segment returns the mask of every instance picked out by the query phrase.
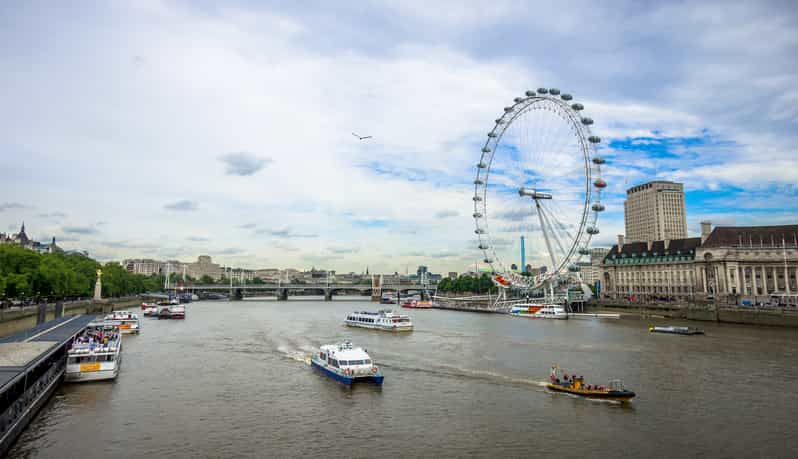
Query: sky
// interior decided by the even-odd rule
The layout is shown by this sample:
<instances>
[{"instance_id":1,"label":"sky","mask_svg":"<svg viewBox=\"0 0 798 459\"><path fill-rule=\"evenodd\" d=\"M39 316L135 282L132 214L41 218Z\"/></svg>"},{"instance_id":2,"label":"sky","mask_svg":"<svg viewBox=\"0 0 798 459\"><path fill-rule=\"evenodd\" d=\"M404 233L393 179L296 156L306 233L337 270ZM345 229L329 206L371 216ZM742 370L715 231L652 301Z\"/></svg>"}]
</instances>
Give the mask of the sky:
<instances>
[{"instance_id":1,"label":"sky","mask_svg":"<svg viewBox=\"0 0 798 459\"><path fill-rule=\"evenodd\" d=\"M414 272L417 265L428 265L433 272L465 271L481 258L474 233L472 183L481 147L503 108L529 89L554 86L573 95L595 122L591 130L602 138L601 154L609 161L602 174L608 185L595 246L610 245L622 231L625 189L654 178L685 183L689 233L698 236L700 220L726 225L798 224L798 11L791 2L639 2L402 1L392 2L164 1L142 0L133 2L1 2L0 11L0 232L17 232L23 219L29 236L45 241L55 237L63 248L85 250L100 260L143 258L191 260L206 253L222 264L253 268L324 266L342 272Z\"/></svg>"}]
</instances>

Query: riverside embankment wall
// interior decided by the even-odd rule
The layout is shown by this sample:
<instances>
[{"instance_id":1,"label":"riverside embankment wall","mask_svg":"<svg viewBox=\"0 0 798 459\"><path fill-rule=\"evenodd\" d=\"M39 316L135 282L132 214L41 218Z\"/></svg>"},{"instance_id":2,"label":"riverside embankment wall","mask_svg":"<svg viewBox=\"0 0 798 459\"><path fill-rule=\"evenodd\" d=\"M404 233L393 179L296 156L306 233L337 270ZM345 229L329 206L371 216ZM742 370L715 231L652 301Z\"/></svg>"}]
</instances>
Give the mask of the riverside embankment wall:
<instances>
[{"instance_id":1,"label":"riverside embankment wall","mask_svg":"<svg viewBox=\"0 0 798 459\"><path fill-rule=\"evenodd\" d=\"M38 305L34 305L22 308L0 309L0 338L35 326L38 313ZM84 301L67 303L64 304L64 314L75 314L92 313L94 305L93 301L88 300ZM103 309L112 310L124 309L140 304L141 300L136 297L124 297L126 298L109 299L107 304L105 304ZM52 320L55 316L55 304L48 304L46 312L46 320Z\"/></svg>"},{"instance_id":2,"label":"riverside embankment wall","mask_svg":"<svg viewBox=\"0 0 798 459\"><path fill-rule=\"evenodd\" d=\"M622 304L598 304L591 307L597 310L608 310L641 317L661 316L667 318L701 321L712 321L722 323L728 323L758 325L786 327L798 327L798 310L774 308L736 307L720 307L716 309L714 305L689 306L636 305Z\"/></svg>"}]
</instances>

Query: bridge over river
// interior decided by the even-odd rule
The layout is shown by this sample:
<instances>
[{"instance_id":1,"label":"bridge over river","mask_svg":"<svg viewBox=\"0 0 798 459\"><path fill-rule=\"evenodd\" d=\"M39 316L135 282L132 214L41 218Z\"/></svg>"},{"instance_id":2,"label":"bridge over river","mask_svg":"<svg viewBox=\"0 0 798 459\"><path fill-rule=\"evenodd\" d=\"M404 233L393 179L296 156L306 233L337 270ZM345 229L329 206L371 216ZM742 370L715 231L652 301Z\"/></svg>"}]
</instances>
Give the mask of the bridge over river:
<instances>
[{"instance_id":1,"label":"bridge over river","mask_svg":"<svg viewBox=\"0 0 798 459\"><path fill-rule=\"evenodd\" d=\"M379 301L383 294L390 293L405 295L417 294L426 300L436 289L435 284L409 283L387 284L378 285L338 283L332 282L322 282L318 283L272 283L237 285L203 284L198 285L170 286L166 291L175 292L188 292L198 294L217 292L227 292L230 298L239 300L247 296L275 295L278 300L287 300L289 295L293 296L306 295L324 295L325 301L331 301L335 295L355 293L365 295L370 294L372 301Z\"/></svg>"}]
</instances>

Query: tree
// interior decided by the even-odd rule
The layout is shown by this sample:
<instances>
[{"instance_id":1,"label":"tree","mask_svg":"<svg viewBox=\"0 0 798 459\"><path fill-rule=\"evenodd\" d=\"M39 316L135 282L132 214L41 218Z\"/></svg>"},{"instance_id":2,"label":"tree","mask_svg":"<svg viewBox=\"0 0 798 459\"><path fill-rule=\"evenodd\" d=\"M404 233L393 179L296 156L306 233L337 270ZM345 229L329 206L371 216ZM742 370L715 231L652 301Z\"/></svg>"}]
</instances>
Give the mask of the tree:
<instances>
[{"instance_id":1,"label":"tree","mask_svg":"<svg viewBox=\"0 0 798 459\"><path fill-rule=\"evenodd\" d=\"M206 274L202 276L201 277L199 283L202 284L214 284L214 279L210 276Z\"/></svg>"}]
</instances>

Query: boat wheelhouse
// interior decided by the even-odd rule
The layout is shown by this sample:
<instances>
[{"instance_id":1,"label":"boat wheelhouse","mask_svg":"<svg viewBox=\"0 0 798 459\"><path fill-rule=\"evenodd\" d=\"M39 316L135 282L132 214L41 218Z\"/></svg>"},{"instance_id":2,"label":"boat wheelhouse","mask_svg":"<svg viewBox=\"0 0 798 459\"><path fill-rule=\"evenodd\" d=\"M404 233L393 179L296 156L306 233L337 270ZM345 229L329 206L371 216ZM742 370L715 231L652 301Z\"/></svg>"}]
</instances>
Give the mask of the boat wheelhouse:
<instances>
[{"instance_id":1,"label":"boat wheelhouse","mask_svg":"<svg viewBox=\"0 0 798 459\"><path fill-rule=\"evenodd\" d=\"M77 382L107 380L117 378L121 361L122 340L121 336L120 323L115 321L90 322L83 333L75 338L67 352L67 362L65 374L65 382Z\"/></svg>"},{"instance_id":2,"label":"boat wheelhouse","mask_svg":"<svg viewBox=\"0 0 798 459\"><path fill-rule=\"evenodd\" d=\"M367 352L363 348L353 346L351 342L347 340L340 344L334 345L323 345L311 359L311 365L316 368L327 376L348 386L357 381L371 382L378 385L382 385L384 377Z\"/></svg>"},{"instance_id":3,"label":"boat wheelhouse","mask_svg":"<svg viewBox=\"0 0 798 459\"><path fill-rule=\"evenodd\" d=\"M530 318L553 319L568 319L568 314L563 306L554 304L523 303L514 305L511 309L510 314L516 316Z\"/></svg>"},{"instance_id":4,"label":"boat wheelhouse","mask_svg":"<svg viewBox=\"0 0 798 459\"><path fill-rule=\"evenodd\" d=\"M346 325L356 327L385 330L388 331L410 331L414 328L410 317L404 314L400 314L388 309L384 309L377 312L361 311L363 312L353 312L348 314L345 321Z\"/></svg>"},{"instance_id":5,"label":"boat wheelhouse","mask_svg":"<svg viewBox=\"0 0 798 459\"><path fill-rule=\"evenodd\" d=\"M128 334L140 334L141 323L138 315L127 311L116 311L111 314L105 316L105 320L119 322L121 333Z\"/></svg>"}]
</instances>

